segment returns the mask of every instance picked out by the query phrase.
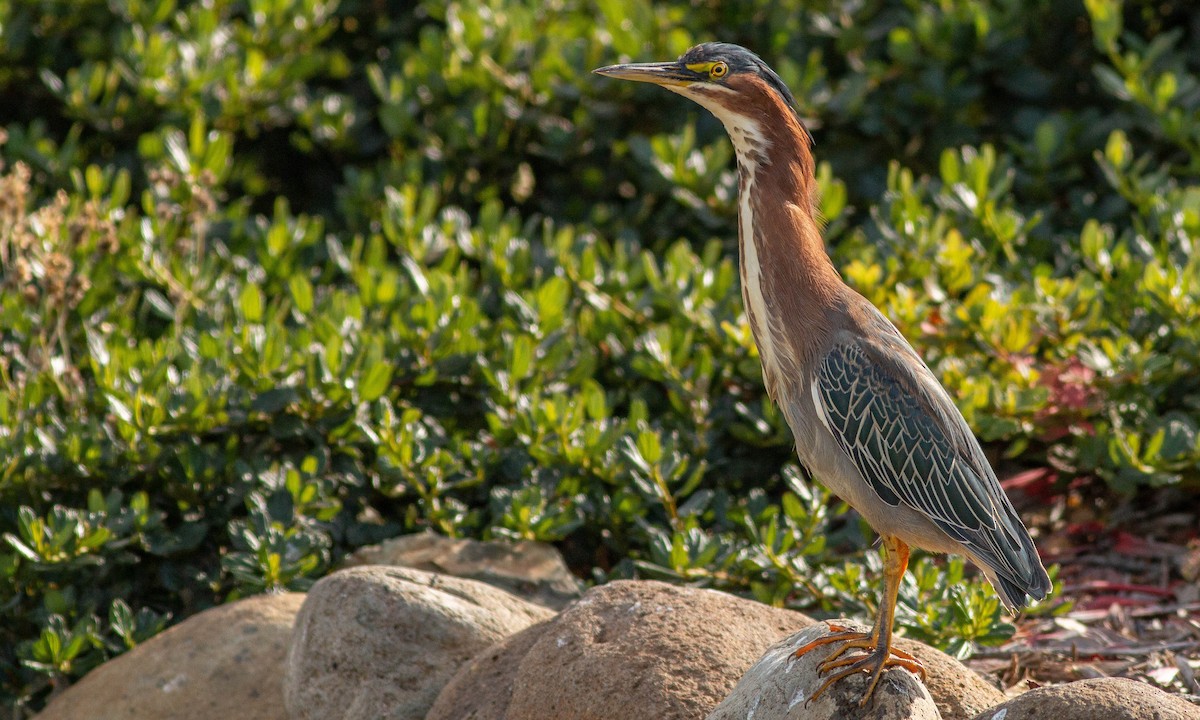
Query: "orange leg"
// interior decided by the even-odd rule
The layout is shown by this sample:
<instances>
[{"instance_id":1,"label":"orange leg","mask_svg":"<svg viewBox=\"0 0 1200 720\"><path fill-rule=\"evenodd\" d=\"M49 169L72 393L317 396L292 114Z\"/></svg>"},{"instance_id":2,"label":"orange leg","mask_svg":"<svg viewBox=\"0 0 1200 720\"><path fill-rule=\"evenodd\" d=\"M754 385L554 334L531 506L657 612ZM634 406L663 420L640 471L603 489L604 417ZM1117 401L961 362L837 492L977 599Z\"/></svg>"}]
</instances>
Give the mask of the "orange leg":
<instances>
[{"instance_id":1,"label":"orange leg","mask_svg":"<svg viewBox=\"0 0 1200 720\"><path fill-rule=\"evenodd\" d=\"M827 678L810 700L815 699L836 682L859 672L868 672L870 676L869 684L859 706L866 706L885 669L894 666L902 667L925 679L927 673L920 661L908 653L892 648L892 632L895 606L901 581L908 564L909 548L905 543L894 537L883 537L886 588L873 628L869 633L853 631L830 623L831 634L819 638L797 649L794 654L798 657L818 647L835 643L842 644L817 668L821 674L834 670L838 671ZM865 651L848 657L841 657L851 649Z\"/></svg>"}]
</instances>

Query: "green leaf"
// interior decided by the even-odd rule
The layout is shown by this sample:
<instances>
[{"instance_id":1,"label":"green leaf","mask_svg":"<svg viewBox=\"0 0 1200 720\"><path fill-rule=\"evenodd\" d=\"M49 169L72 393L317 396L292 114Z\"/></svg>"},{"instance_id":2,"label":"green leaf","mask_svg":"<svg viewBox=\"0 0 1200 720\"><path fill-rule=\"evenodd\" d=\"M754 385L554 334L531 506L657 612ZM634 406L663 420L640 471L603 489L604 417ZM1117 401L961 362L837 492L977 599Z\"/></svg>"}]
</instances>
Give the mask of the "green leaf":
<instances>
[{"instance_id":1,"label":"green leaf","mask_svg":"<svg viewBox=\"0 0 1200 720\"><path fill-rule=\"evenodd\" d=\"M567 309L571 290L568 282L563 277L553 276L540 286L537 293L538 314L544 326L543 331L556 329L561 325L564 314Z\"/></svg>"},{"instance_id":2,"label":"green leaf","mask_svg":"<svg viewBox=\"0 0 1200 720\"><path fill-rule=\"evenodd\" d=\"M514 338L511 346L508 364L510 373L514 379L520 380L529 376L533 367L533 361L534 345L531 337L524 335L520 335Z\"/></svg>"},{"instance_id":3,"label":"green leaf","mask_svg":"<svg viewBox=\"0 0 1200 720\"><path fill-rule=\"evenodd\" d=\"M1084 5L1091 19L1094 39L1096 45L1100 50L1110 52L1115 51L1116 41L1122 30L1122 22L1123 4L1122 0L1084 0Z\"/></svg>"},{"instance_id":4,"label":"green leaf","mask_svg":"<svg viewBox=\"0 0 1200 720\"><path fill-rule=\"evenodd\" d=\"M662 460L663 454L662 448L658 434L650 430L641 430L637 436L637 448L639 453L646 463L652 466L658 463Z\"/></svg>"},{"instance_id":5,"label":"green leaf","mask_svg":"<svg viewBox=\"0 0 1200 720\"><path fill-rule=\"evenodd\" d=\"M360 398L366 402L372 402L380 398L389 388L394 370L391 365L385 362L377 362L368 367L363 378L359 391Z\"/></svg>"},{"instance_id":6,"label":"green leaf","mask_svg":"<svg viewBox=\"0 0 1200 720\"><path fill-rule=\"evenodd\" d=\"M154 288L148 288L144 294L144 298L148 306L158 315L160 319L171 320L175 320L175 308L160 291Z\"/></svg>"},{"instance_id":7,"label":"green leaf","mask_svg":"<svg viewBox=\"0 0 1200 720\"><path fill-rule=\"evenodd\" d=\"M307 278L298 273L293 275L289 279L289 287L293 301L297 310L301 313L307 314L312 311L314 302L312 285Z\"/></svg>"},{"instance_id":8,"label":"green leaf","mask_svg":"<svg viewBox=\"0 0 1200 720\"><path fill-rule=\"evenodd\" d=\"M250 411L274 415L300 399L299 392L293 387L279 387L260 393L250 404Z\"/></svg>"},{"instance_id":9,"label":"green leaf","mask_svg":"<svg viewBox=\"0 0 1200 720\"><path fill-rule=\"evenodd\" d=\"M1128 165L1131 159L1131 148L1125 134L1122 130L1118 129L1110 132L1105 149L1105 157L1116 169L1123 169Z\"/></svg>"},{"instance_id":10,"label":"green leaf","mask_svg":"<svg viewBox=\"0 0 1200 720\"><path fill-rule=\"evenodd\" d=\"M244 318L247 322L256 323L261 322L263 317L264 303L264 297L262 291L254 284L248 283L243 286L242 292L239 297L239 304Z\"/></svg>"}]
</instances>

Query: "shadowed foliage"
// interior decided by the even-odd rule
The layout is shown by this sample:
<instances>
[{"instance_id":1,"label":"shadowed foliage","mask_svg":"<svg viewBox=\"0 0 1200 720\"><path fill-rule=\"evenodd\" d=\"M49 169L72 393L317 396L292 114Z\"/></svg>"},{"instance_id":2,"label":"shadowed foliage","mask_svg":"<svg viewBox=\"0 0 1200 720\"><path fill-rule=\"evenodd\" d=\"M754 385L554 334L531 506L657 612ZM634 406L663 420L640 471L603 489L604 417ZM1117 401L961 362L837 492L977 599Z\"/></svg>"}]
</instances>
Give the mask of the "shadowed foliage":
<instances>
[{"instance_id":1,"label":"shadowed foliage","mask_svg":"<svg viewBox=\"0 0 1200 720\"><path fill-rule=\"evenodd\" d=\"M674 58L696 42L718 39L749 46L781 74L814 136L828 244L841 273L912 338L1004 475L1036 466L1117 493L1200 486L1200 252L1200 30L1188 3L1108 0L783 2L762 9L727 2L392 3L361 0L135 0L113 3L0 0L0 702L23 713L94 666L202 608L273 588L304 589L351 549L409 531L553 541L589 582L638 575L711 586L825 615L873 612L875 560L866 528L799 475L785 423L766 398L736 284L733 153L716 120L681 99L590 75L601 64ZM958 564L918 559L901 596L898 627L960 655L1011 633L993 593Z\"/></svg>"}]
</instances>

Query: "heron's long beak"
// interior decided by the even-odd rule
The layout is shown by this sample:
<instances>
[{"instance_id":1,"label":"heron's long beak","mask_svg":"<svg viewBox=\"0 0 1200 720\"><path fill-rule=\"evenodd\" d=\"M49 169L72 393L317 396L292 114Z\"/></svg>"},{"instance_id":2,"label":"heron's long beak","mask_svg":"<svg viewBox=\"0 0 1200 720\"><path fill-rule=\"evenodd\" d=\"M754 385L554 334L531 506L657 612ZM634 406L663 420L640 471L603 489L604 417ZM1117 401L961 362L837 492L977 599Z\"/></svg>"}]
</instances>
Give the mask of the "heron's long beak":
<instances>
[{"instance_id":1,"label":"heron's long beak","mask_svg":"<svg viewBox=\"0 0 1200 720\"><path fill-rule=\"evenodd\" d=\"M594 70L594 73L614 78L670 86L686 85L696 81L696 74L686 69L677 62L662 62L658 63L623 64L604 67Z\"/></svg>"}]
</instances>

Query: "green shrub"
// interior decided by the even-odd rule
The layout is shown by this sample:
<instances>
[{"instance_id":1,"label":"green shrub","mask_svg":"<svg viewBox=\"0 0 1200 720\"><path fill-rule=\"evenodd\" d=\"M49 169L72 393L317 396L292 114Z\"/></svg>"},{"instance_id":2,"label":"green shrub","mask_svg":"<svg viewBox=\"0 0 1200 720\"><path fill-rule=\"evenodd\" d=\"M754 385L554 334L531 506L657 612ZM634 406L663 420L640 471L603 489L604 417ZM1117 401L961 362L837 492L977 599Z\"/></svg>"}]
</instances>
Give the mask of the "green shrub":
<instances>
[{"instance_id":1,"label":"green shrub","mask_svg":"<svg viewBox=\"0 0 1200 720\"><path fill-rule=\"evenodd\" d=\"M678 98L590 76L588 69L619 60L673 57L698 40L735 40L759 51L793 87L815 131L827 237L837 265L914 340L1004 470L1048 466L1064 477L1097 478L1119 493L1168 484L1200 488L1200 265L1194 246L1200 231L1200 42L1183 5L1097 0L806 3L759 8L732 4L427 2L405 11L353 0L84 3L67 14L52 0L0 0L0 499L0 699L21 714L105 659L204 607L268 589L304 589L351 549L406 531L553 541L587 579L641 576L712 586L820 613L869 613L878 600L869 530L798 473L786 424L766 398L736 285L732 152L716 121ZM910 634L963 654L1008 634L993 594L955 562L915 561L897 621Z\"/></svg>"}]
</instances>

